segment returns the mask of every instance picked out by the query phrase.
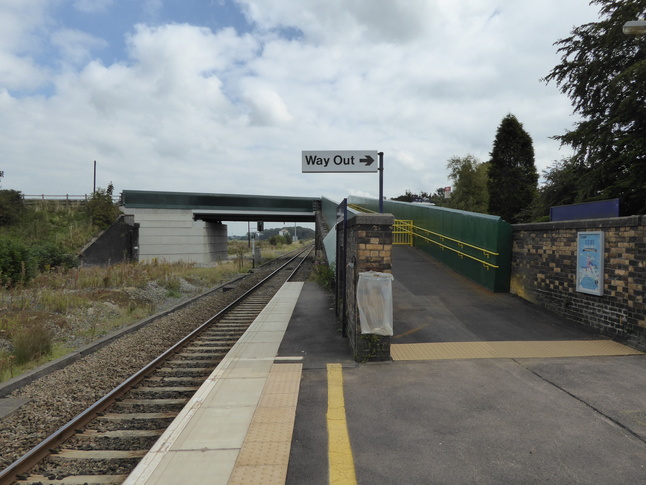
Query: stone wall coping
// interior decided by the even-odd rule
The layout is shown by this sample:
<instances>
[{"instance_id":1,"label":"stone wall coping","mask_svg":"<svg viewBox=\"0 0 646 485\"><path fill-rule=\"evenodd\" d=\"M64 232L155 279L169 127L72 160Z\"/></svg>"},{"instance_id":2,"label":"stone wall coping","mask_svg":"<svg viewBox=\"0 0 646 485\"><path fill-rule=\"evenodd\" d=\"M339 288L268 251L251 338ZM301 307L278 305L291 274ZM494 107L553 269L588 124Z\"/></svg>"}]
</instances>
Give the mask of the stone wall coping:
<instances>
[{"instance_id":1,"label":"stone wall coping","mask_svg":"<svg viewBox=\"0 0 646 485\"><path fill-rule=\"evenodd\" d=\"M646 225L646 215L635 215L626 217L595 219L575 220L552 222L516 224L512 225L513 231L551 230L568 229L577 229L621 227L625 227L642 226Z\"/></svg>"},{"instance_id":2,"label":"stone wall coping","mask_svg":"<svg viewBox=\"0 0 646 485\"><path fill-rule=\"evenodd\" d=\"M362 213L354 215L354 217L348 220L348 225L393 225L395 219L393 214L387 213L378 214L370 213Z\"/></svg>"}]
</instances>

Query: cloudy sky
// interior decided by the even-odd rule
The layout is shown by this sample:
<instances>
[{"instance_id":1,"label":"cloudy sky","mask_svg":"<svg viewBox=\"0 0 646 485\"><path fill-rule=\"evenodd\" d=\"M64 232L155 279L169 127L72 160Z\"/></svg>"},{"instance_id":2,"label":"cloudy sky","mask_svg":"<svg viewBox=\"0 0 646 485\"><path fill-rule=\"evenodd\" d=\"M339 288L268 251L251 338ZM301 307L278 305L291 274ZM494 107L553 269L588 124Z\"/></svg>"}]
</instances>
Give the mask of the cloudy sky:
<instances>
[{"instance_id":1,"label":"cloudy sky","mask_svg":"<svg viewBox=\"0 0 646 485\"><path fill-rule=\"evenodd\" d=\"M375 150L385 152L384 195L392 198L408 190L432 192L448 184L446 165L449 158L471 154L486 162L500 121L511 112L533 138L538 172L570 153L549 137L570 128L574 121L570 101L553 86L540 81L559 61L553 42L569 35L573 27L598 19L597 9L582 0L21 0L0 0L0 169L5 173L1 188L21 190L24 194L87 194L93 190L93 160L97 162L97 187L113 184L117 193L124 189L309 196L323 195L339 201L350 194L378 196L378 174L316 174L300 172L302 150Z\"/></svg>"}]
</instances>

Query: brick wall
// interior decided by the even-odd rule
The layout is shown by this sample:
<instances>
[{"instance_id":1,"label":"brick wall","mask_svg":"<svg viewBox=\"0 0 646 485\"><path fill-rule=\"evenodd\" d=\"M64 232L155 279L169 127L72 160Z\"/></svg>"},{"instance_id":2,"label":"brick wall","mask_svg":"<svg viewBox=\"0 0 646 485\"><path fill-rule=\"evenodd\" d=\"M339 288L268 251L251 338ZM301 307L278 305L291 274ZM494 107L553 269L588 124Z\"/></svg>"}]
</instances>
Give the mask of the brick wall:
<instances>
[{"instance_id":1,"label":"brick wall","mask_svg":"<svg viewBox=\"0 0 646 485\"><path fill-rule=\"evenodd\" d=\"M511 285L510 291L519 296L611 338L624 342L642 350L646 350L646 306L644 300L644 288L646 281L646 215L621 218L514 225ZM603 231L605 239L604 289L602 297L576 292L576 244L577 232Z\"/></svg>"},{"instance_id":2,"label":"brick wall","mask_svg":"<svg viewBox=\"0 0 646 485\"><path fill-rule=\"evenodd\" d=\"M390 337L361 334L358 309L356 298L356 290L359 277L359 273L369 271L392 273L392 233L394 221L394 216L390 214L358 214L347 222L347 233L346 262L344 305L345 309L345 332L349 340L356 361L362 362L371 361L381 361L390 359ZM343 228L337 232L337 264L344 264L340 257L343 253Z\"/></svg>"}]
</instances>

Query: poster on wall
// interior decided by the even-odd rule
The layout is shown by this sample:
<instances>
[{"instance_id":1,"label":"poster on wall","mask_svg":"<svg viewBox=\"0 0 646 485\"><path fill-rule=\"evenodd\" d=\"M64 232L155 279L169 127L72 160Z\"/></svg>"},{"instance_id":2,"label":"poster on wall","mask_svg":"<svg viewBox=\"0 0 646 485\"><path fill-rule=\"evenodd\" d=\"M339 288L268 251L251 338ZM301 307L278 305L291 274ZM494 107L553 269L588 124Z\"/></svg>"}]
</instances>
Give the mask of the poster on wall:
<instances>
[{"instance_id":1,"label":"poster on wall","mask_svg":"<svg viewBox=\"0 0 646 485\"><path fill-rule=\"evenodd\" d=\"M577 252L576 291L578 292L601 296L603 294L604 280L604 232L577 232Z\"/></svg>"}]
</instances>

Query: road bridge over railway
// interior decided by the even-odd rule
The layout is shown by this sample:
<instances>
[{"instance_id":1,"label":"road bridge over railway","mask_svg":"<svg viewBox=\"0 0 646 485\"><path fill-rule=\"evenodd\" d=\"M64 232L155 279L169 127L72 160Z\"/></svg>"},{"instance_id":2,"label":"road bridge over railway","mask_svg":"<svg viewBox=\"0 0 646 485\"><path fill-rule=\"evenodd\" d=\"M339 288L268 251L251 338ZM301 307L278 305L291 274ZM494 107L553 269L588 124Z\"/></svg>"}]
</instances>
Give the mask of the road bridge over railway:
<instances>
[{"instance_id":1,"label":"road bridge over railway","mask_svg":"<svg viewBox=\"0 0 646 485\"><path fill-rule=\"evenodd\" d=\"M132 223L138 228L137 261L149 261L155 259L170 261L188 261L204 264L227 258L227 221L286 222L315 222L315 213L320 207L320 197L301 197L200 193L124 190L122 194L121 211L132 219Z\"/></svg>"}]
</instances>

